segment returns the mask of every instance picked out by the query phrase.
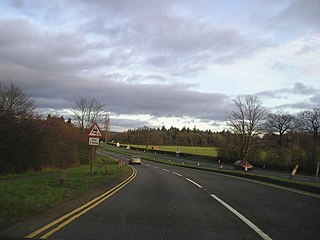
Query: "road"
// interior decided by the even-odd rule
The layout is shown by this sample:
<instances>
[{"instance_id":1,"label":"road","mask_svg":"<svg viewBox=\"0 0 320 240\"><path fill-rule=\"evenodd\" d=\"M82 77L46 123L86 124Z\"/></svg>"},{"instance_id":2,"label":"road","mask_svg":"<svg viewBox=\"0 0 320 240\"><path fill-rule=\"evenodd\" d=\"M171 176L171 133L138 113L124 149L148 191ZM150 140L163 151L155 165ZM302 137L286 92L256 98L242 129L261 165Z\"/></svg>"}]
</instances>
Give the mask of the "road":
<instances>
[{"instance_id":1,"label":"road","mask_svg":"<svg viewBox=\"0 0 320 240\"><path fill-rule=\"evenodd\" d=\"M311 196L232 177L190 169L181 168L174 166L155 163L144 160L142 166L133 166L137 171L137 175L131 182L118 192L85 214L75 219L49 237L53 239L138 239L264 239L319 239L320 213L320 195Z\"/></svg>"}]
</instances>

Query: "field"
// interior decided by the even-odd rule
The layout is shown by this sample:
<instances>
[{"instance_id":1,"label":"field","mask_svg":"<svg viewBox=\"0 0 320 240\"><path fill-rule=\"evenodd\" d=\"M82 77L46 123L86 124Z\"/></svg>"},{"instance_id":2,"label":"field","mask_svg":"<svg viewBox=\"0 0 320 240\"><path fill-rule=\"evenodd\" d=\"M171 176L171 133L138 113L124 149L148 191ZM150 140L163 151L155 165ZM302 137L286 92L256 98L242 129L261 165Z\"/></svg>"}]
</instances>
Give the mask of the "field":
<instances>
[{"instance_id":1,"label":"field","mask_svg":"<svg viewBox=\"0 0 320 240\"><path fill-rule=\"evenodd\" d=\"M148 145L148 149L151 150L151 149L156 150L161 150L163 151L176 152L178 148L179 149L181 154L182 153L191 154L207 156L213 157L217 157L218 153L218 148L212 147L201 147L181 146L164 146L152 145ZM130 145L130 147L135 147L143 149L147 148L146 147L146 145Z\"/></svg>"}]
</instances>

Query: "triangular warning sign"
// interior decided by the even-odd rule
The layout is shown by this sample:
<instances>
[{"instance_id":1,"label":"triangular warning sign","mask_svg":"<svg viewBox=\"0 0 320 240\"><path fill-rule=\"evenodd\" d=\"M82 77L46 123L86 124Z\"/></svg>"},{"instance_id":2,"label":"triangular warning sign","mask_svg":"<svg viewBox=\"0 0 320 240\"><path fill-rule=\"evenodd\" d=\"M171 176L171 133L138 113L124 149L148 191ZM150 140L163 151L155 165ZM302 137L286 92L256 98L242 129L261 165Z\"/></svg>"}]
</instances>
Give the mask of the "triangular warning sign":
<instances>
[{"instance_id":1,"label":"triangular warning sign","mask_svg":"<svg viewBox=\"0 0 320 240\"><path fill-rule=\"evenodd\" d=\"M102 132L99 127L97 123L94 123L94 124L90 130L88 134L89 137L101 137L103 136Z\"/></svg>"}]
</instances>

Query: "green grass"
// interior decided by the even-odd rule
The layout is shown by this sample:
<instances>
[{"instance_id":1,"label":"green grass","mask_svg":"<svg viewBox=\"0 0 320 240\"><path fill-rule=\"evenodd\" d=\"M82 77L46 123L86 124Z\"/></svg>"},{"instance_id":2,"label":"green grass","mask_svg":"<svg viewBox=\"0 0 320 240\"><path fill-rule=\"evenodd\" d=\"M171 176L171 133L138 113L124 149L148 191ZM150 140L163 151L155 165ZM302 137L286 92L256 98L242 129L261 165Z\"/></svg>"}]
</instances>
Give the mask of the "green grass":
<instances>
[{"instance_id":1,"label":"green grass","mask_svg":"<svg viewBox=\"0 0 320 240\"><path fill-rule=\"evenodd\" d=\"M89 177L89 166L87 165L77 168L67 169L67 179L64 187L59 187L60 177L60 171L57 170L49 171L50 174L36 173L30 176L27 174L4 177L0 178L0 228L2 228L10 225L36 213L41 212L58 204L79 196L97 187L104 185L113 180L129 172L130 168L126 165L118 171L117 168L117 163L113 160L110 159L110 171L108 175L104 175L105 167L98 167L94 163L93 176ZM106 160L107 160L107 157L102 157Z\"/></svg>"},{"instance_id":2,"label":"green grass","mask_svg":"<svg viewBox=\"0 0 320 240\"><path fill-rule=\"evenodd\" d=\"M148 145L148 149L151 150L153 147L153 150L159 150L173 152L175 153L178 147L180 149L180 153L192 154L196 155L200 155L213 157L217 157L218 155L218 148L212 147L201 147L181 146L166 146L152 145ZM131 145L129 144L130 147L134 147L144 149L146 148L146 145Z\"/></svg>"}]
</instances>

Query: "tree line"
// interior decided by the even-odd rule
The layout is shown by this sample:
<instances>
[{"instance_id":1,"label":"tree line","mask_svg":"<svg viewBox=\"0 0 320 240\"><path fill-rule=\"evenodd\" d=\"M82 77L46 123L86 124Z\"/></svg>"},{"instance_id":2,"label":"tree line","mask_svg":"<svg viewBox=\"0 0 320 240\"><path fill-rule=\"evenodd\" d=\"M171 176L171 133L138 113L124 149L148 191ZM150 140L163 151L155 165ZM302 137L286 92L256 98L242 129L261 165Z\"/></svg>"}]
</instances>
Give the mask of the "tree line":
<instances>
[{"instance_id":1,"label":"tree line","mask_svg":"<svg viewBox=\"0 0 320 240\"><path fill-rule=\"evenodd\" d=\"M73 109L74 117L66 121L63 117L53 116L49 115L45 118L35 111L37 108L34 101L25 94L19 87L12 84L8 86L0 82L0 174L3 175L13 173L19 173L42 170L49 168L56 168L61 166L72 167L89 162L90 149L88 145L87 130L93 122L102 116L104 110L103 105L94 99L89 100L85 99L79 99Z\"/></svg>"},{"instance_id":2,"label":"tree line","mask_svg":"<svg viewBox=\"0 0 320 240\"><path fill-rule=\"evenodd\" d=\"M113 136L113 140L123 143L142 145L170 145L193 146L219 146L219 134L214 133L210 130L204 131L194 128L192 129L184 127L180 130L179 128L173 127L166 129L164 125L162 128L150 128L145 126L141 128L131 130L121 133L119 133Z\"/></svg>"},{"instance_id":3,"label":"tree line","mask_svg":"<svg viewBox=\"0 0 320 240\"><path fill-rule=\"evenodd\" d=\"M127 131L114 136L115 141L131 144L148 145L171 145L194 146L210 146L219 148L219 159L224 162L231 163L239 159L244 159L252 162L255 166L287 170L298 164L303 171L314 171L316 163L320 161L320 148L319 144L320 124L320 108L315 108L311 110L302 111L296 114L291 114L280 109L273 113L269 112L262 105L259 99L254 96L237 97L233 101L233 109L227 113L227 123L230 129L219 132L213 132L209 130L203 131L195 128L191 129L184 127L180 129L173 127L166 129L164 126L160 129L144 127Z\"/></svg>"}]
</instances>

